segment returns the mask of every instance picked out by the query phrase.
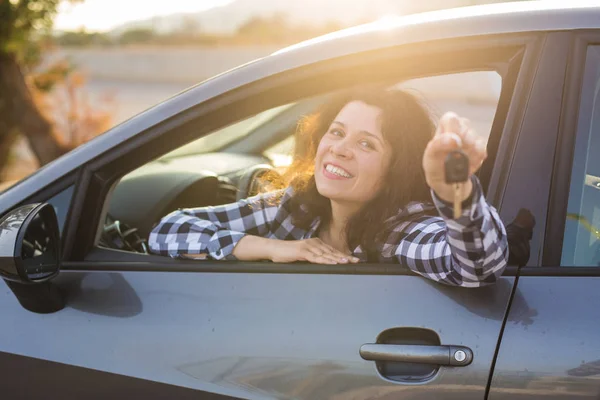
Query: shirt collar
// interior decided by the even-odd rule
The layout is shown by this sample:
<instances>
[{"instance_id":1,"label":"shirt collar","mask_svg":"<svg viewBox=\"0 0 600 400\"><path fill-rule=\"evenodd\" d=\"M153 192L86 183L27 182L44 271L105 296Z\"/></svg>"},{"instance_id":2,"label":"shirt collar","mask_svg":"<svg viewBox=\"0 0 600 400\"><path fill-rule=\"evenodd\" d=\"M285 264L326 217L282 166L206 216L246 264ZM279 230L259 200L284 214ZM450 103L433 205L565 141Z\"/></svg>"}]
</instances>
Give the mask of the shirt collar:
<instances>
[{"instance_id":1,"label":"shirt collar","mask_svg":"<svg viewBox=\"0 0 600 400\"><path fill-rule=\"evenodd\" d=\"M427 212L435 209L434 204L413 201L409 203L395 215L386 220L386 223L396 220L402 220L412 215ZM316 217L312 223L304 238L306 239L315 237L321 223L321 217ZM354 250L352 255L359 258L361 262L367 262L367 255L359 245Z\"/></svg>"}]
</instances>

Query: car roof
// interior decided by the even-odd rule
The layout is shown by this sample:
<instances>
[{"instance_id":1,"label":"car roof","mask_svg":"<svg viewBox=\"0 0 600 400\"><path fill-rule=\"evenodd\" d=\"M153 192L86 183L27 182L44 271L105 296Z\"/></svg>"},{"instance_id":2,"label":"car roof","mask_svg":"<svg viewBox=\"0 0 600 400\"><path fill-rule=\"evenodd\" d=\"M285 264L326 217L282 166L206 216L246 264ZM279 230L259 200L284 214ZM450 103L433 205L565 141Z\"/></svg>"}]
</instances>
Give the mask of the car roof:
<instances>
[{"instance_id":1,"label":"car roof","mask_svg":"<svg viewBox=\"0 0 600 400\"><path fill-rule=\"evenodd\" d=\"M402 33L404 43L416 42L466 36L525 32L600 28L600 3L587 1L567 1L538 0L534 1L519 1L452 8L400 16L387 16L373 22L341 30L305 41L285 48L275 53L277 54L308 46L322 45L327 46L338 46L345 41L359 35L374 35L397 36Z\"/></svg>"},{"instance_id":2,"label":"car roof","mask_svg":"<svg viewBox=\"0 0 600 400\"><path fill-rule=\"evenodd\" d=\"M0 194L0 214L49 184L139 133L152 127L163 121L216 96L265 77L313 63L360 52L407 44L443 39L495 34L540 31L600 28L600 6L595 6L587 2L572 1L561 4L551 1L527 1L466 7L398 17L390 17L309 40L283 49L271 55L218 75L175 96L135 116L47 165L20 183Z\"/></svg>"}]
</instances>

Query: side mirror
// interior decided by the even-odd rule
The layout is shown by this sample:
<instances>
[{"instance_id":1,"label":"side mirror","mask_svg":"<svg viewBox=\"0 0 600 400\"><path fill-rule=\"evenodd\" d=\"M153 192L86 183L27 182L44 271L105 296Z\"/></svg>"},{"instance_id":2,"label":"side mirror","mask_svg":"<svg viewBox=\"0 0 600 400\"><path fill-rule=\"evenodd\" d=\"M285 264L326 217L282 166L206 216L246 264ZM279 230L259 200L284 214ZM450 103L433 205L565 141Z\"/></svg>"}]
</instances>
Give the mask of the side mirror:
<instances>
[{"instance_id":1,"label":"side mirror","mask_svg":"<svg viewBox=\"0 0 600 400\"><path fill-rule=\"evenodd\" d=\"M48 281L57 275L60 269L60 247L58 221L54 209L51 205L43 203L23 206L11 211L0 219L0 277L5 279L7 284L11 289L23 307L34 312L46 313L56 311L64 307L64 300L58 289Z\"/></svg>"},{"instance_id":2,"label":"side mirror","mask_svg":"<svg viewBox=\"0 0 600 400\"><path fill-rule=\"evenodd\" d=\"M58 274L60 265L59 240L59 234L57 218L53 207L48 204L34 204L20 207L10 212L0 220L0 276L9 280L24 283L36 283L46 281Z\"/></svg>"}]
</instances>

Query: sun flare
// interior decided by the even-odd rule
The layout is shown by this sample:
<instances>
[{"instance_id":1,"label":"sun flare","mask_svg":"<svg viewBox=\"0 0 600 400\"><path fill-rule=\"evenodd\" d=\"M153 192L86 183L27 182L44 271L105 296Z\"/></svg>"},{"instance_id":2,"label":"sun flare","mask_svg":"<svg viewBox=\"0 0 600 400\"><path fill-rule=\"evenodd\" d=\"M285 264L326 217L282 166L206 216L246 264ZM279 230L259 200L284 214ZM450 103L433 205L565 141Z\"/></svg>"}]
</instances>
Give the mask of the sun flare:
<instances>
[{"instance_id":1,"label":"sun flare","mask_svg":"<svg viewBox=\"0 0 600 400\"><path fill-rule=\"evenodd\" d=\"M141 20L159 16L179 13L198 12L230 3L234 0L179 0L159 1L137 0L86 0L85 2L73 4L66 2L62 3L59 9L59 13L55 21L55 28L59 30L75 30L84 29L88 31L107 31L121 24L134 20Z\"/></svg>"}]
</instances>

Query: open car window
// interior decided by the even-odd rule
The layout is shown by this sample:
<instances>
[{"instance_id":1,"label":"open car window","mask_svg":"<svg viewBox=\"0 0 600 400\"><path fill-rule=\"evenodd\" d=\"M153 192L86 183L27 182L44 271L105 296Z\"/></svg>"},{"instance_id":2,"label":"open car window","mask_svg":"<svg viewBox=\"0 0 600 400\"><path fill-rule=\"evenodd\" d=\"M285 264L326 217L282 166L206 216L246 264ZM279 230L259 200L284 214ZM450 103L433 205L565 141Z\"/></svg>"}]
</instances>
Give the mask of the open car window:
<instances>
[{"instance_id":1,"label":"open car window","mask_svg":"<svg viewBox=\"0 0 600 400\"><path fill-rule=\"evenodd\" d=\"M100 245L107 247L115 247L135 252L148 250L142 244L148 237L154 225L164 216L177 209L190 208L233 203L248 194L253 183L244 178L258 167L276 168L280 173L291 164L295 143L294 138L298 123L302 118L316 110L328 96L325 95L271 108L220 129L166 154L124 176L117 185L110 199L110 203ZM496 71L473 71L435 76L421 77L390 85L389 90L404 89L420 97L435 118L450 110L471 119L473 127L482 137L489 137L499 99L502 82L501 76ZM244 141L244 146L231 146ZM269 140L270 136L277 137L278 141ZM127 232L133 232L130 237L125 237ZM262 143L272 143L263 148Z\"/></svg>"},{"instance_id":2,"label":"open car window","mask_svg":"<svg viewBox=\"0 0 600 400\"><path fill-rule=\"evenodd\" d=\"M430 108L433 114L439 117L447 111L452 111L470 120L472 127L476 133L485 139L489 138L500 96L502 85L502 78L497 71L470 71L461 73L433 76L411 79L401 83L395 87L419 94Z\"/></svg>"}]
</instances>

